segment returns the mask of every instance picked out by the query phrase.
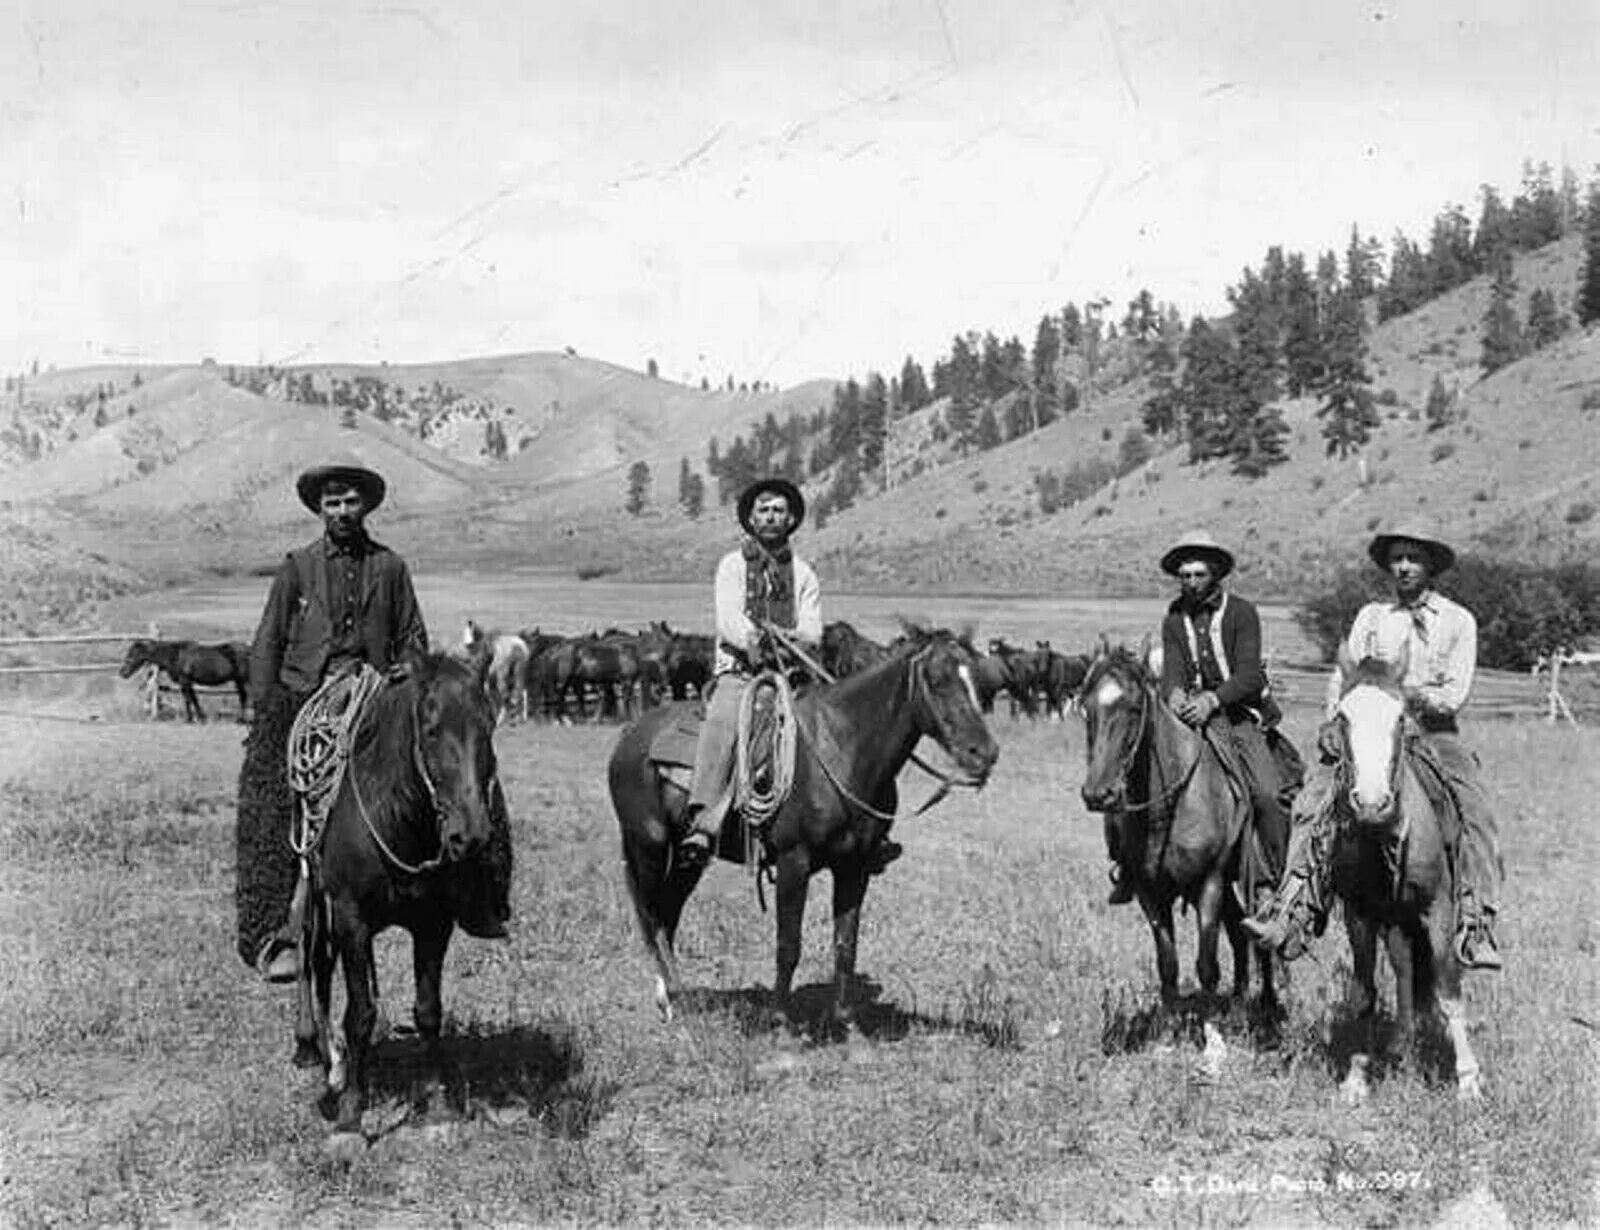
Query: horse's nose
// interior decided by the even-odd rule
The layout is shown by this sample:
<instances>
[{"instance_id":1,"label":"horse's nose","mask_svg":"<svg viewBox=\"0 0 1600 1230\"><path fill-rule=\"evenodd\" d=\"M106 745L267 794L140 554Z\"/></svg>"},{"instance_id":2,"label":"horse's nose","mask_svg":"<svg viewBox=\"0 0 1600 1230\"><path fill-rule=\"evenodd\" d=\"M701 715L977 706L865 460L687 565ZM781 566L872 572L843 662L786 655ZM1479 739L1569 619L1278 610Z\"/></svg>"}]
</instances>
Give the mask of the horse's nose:
<instances>
[{"instance_id":1,"label":"horse's nose","mask_svg":"<svg viewBox=\"0 0 1600 1230\"><path fill-rule=\"evenodd\" d=\"M1085 783L1081 790L1081 794L1086 808L1092 811L1104 811L1109 809L1115 800L1115 792L1113 788Z\"/></svg>"}]
</instances>

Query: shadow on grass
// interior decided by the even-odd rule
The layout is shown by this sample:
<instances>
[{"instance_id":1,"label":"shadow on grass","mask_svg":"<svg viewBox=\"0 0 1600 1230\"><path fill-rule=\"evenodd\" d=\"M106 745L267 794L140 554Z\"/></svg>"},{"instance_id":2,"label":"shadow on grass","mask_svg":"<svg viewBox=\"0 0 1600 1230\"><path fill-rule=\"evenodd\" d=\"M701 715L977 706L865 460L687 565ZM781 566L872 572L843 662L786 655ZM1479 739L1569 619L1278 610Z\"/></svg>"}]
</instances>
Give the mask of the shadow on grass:
<instances>
[{"instance_id":1,"label":"shadow on grass","mask_svg":"<svg viewBox=\"0 0 1600 1230\"><path fill-rule=\"evenodd\" d=\"M1370 1055L1367 1080L1374 1087L1388 1081L1416 1081L1430 1091L1444 1091L1455 1087L1454 1050L1442 1022L1436 1018L1419 1018L1414 1034L1401 1030L1397 1021L1385 1012L1368 1019L1356 1017L1339 1007L1327 1024L1317 1035L1305 1040L1300 1052L1316 1051L1334 1080L1342 1080L1349 1070L1352 1056L1361 1052Z\"/></svg>"},{"instance_id":2,"label":"shadow on grass","mask_svg":"<svg viewBox=\"0 0 1600 1230\"><path fill-rule=\"evenodd\" d=\"M1205 1043L1203 1027L1208 1020L1215 1024L1225 1037L1240 1040L1254 1050L1276 1050L1283 1042L1287 1011L1282 1002L1268 1003L1258 995L1242 1001L1197 990L1181 996L1171 1004L1143 1002L1130 987L1124 985L1102 991L1101 1018L1101 1050L1104 1055L1134 1054L1157 1046L1190 1045L1200 1049Z\"/></svg>"},{"instance_id":3,"label":"shadow on grass","mask_svg":"<svg viewBox=\"0 0 1600 1230\"><path fill-rule=\"evenodd\" d=\"M960 1004L929 1014L884 998L883 987L869 976L856 976L851 997L855 1027L861 1036L874 1041L897 1042L912 1033L961 1035L998 1049L1021 1049L1021 1030L1013 1001L981 992L965 995ZM800 986L793 991L786 1011L778 1007L769 988L750 987L734 990L688 988L673 1000L680 1012L730 1015L740 1032L748 1037L785 1029L817 1043L843 1040L847 1032L833 1016L834 986L831 981Z\"/></svg>"},{"instance_id":4,"label":"shadow on grass","mask_svg":"<svg viewBox=\"0 0 1600 1230\"><path fill-rule=\"evenodd\" d=\"M550 1134L569 1139L585 1138L613 1106L621 1085L586 1074L582 1047L570 1032L518 1025L498 1030L477 1026L443 1035L443 1095L454 1112L475 1115L525 1111L532 1118L542 1122ZM424 1042L418 1034L398 1032L376 1044L371 1089L373 1100L391 1099L404 1103L425 1102L432 1075Z\"/></svg>"}]
</instances>

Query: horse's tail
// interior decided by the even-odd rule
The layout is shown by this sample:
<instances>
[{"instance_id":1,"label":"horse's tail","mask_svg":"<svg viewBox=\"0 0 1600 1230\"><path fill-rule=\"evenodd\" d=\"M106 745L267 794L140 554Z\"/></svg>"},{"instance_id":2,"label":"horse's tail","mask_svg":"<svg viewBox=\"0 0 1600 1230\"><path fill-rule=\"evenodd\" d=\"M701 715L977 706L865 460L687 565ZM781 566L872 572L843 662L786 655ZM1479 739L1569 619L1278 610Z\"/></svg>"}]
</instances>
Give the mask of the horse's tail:
<instances>
[{"instance_id":1,"label":"horse's tail","mask_svg":"<svg viewBox=\"0 0 1600 1230\"><path fill-rule=\"evenodd\" d=\"M620 827L627 884L642 938L653 952L658 932L670 923L661 916L658 906L660 891L670 870L671 838L649 752L650 730L654 724L648 718L625 728L608 763L608 787Z\"/></svg>"}]
</instances>

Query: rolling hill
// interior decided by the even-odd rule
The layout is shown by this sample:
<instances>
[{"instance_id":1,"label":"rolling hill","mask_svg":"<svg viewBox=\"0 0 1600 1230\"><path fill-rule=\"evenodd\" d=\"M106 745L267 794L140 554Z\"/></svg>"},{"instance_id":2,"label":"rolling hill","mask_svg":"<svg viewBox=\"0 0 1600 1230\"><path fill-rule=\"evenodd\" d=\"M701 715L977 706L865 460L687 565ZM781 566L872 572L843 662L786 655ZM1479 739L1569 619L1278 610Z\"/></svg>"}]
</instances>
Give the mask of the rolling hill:
<instances>
[{"instance_id":1,"label":"rolling hill","mask_svg":"<svg viewBox=\"0 0 1600 1230\"><path fill-rule=\"evenodd\" d=\"M291 476L305 465L332 455L359 457L388 476L392 494L375 530L420 562L447 569L513 562L654 577L704 575L733 536L728 511L714 504L695 522L676 508L676 480L683 458L701 471L708 441L750 432L763 418L826 408L834 383L823 379L785 391L700 390L572 354L537 353L415 365L326 365L293 370L321 387L363 379L394 391L386 418L284 399L282 383L254 392L224 367L94 368L29 377L0 438L1 516L25 519L30 541L58 540L63 549L151 580L254 565L314 526L293 497ZM1094 402L1030 435L964 458L933 442L939 403L893 425L894 486L807 528L803 545L832 585L867 588L1150 594L1164 587L1153 560L1185 526L1208 526L1240 552L1240 584L1260 596L1295 597L1330 565L1356 559L1374 526L1417 513L1443 525L1461 546L1551 559L1593 549L1600 530L1600 330L1576 331L1482 380L1478 340L1489 288L1482 278L1371 330L1368 365L1386 416L1368 446L1346 460L1326 456L1314 401L1284 402L1290 460L1249 481L1216 464L1188 465L1183 445L1156 440L1149 461L1077 502L1045 514L1037 481L1091 460L1110 462L1141 413L1142 383L1097 391ZM1538 286L1570 305L1582 252L1575 236L1518 259L1518 306ZM1421 411L1435 377L1456 393L1449 426L1430 431ZM648 464L652 487L643 516L623 511L629 466ZM508 457L495 461L484 448L487 423L502 425Z\"/></svg>"}]
</instances>

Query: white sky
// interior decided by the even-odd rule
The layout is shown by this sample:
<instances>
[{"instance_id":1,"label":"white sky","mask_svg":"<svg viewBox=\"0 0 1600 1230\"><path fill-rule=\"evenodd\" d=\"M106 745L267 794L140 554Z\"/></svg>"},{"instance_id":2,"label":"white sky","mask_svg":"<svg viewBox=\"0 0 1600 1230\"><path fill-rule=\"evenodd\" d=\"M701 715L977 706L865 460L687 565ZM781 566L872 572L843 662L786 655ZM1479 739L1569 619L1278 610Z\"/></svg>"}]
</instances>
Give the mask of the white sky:
<instances>
[{"instance_id":1,"label":"white sky","mask_svg":"<svg viewBox=\"0 0 1600 1230\"><path fill-rule=\"evenodd\" d=\"M536 0L370 1L14 0L0 55L0 371L118 361L416 361L565 347L638 369L655 356L665 377L778 381L895 370L908 352L927 364L967 327L1031 337L1040 314L1105 294L1118 312L1141 286L1189 313L1220 308L1224 289L1273 242L1308 254L1343 246L1352 222L1388 243L1398 226L1420 242L1441 207L1459 201L1475 221L1481 182L1515 196L1524 158L1571 166L1586 185L1600 157L1600 5L1591 0L1470 0L1385 4L1292 0Z\"/></svg>"}]
</instances>

